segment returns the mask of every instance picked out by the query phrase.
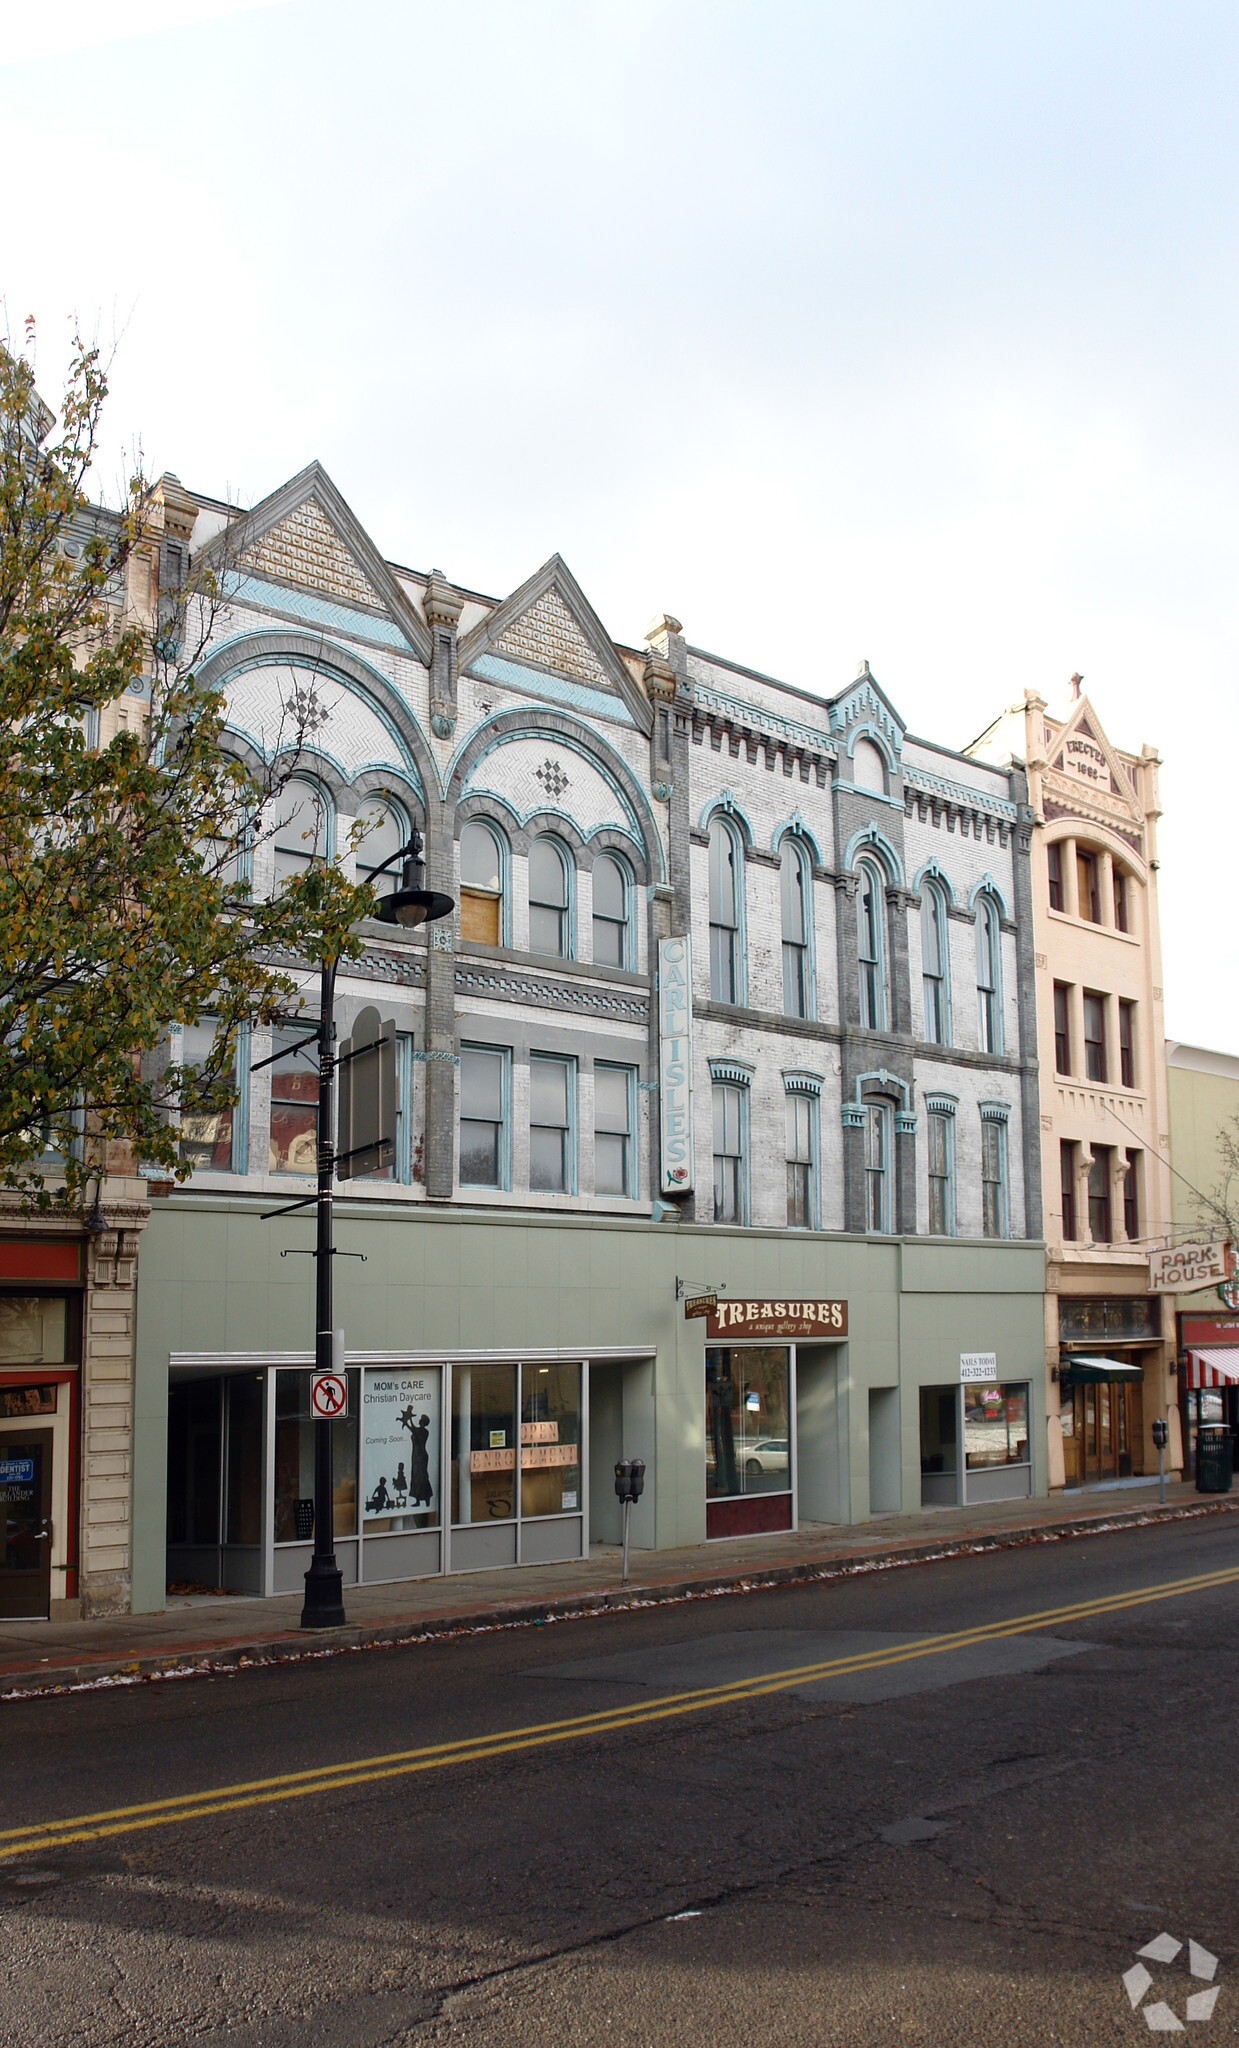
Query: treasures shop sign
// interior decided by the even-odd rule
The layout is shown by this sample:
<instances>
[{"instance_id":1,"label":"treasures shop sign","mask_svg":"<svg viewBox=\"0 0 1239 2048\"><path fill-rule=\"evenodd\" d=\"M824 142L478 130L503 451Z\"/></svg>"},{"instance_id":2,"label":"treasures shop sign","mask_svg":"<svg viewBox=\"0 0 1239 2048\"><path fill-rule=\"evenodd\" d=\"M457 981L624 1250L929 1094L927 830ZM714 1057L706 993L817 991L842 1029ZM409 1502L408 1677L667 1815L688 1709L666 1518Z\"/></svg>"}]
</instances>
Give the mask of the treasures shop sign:
<instances>
[{"instance_id":1,"label":"treasures shop sign","mask_svg":"<svg viewBox=\"0 0 1239 2048\"><path fill-rule=\"evenodd\" d=\"M798 1338L839 1339L847 1335L847 1302L842 1300L752 1300L720 1300L707 1317L706 1339L737 1339Z\"/></svg>"}]
</instances>

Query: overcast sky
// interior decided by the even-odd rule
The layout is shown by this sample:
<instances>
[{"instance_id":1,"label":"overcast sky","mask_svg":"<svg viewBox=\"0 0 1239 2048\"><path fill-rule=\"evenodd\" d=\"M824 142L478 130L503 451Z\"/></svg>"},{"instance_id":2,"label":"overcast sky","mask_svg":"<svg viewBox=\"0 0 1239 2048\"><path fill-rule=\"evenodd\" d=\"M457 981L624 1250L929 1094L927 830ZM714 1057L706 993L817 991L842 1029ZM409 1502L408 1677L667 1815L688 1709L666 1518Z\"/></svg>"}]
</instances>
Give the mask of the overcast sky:
<instances>
[{"instance_id":1,"label":"overcast sky","mask_svg":"<svg viewBox=\"0 0 1239 2048\"><path fill-rule=\"evenodd\" d=\"M5 33L2 132L9 169L2 288L11 327L38 315L40 384L53 399L72 313L115 347L106 483L130 440L193 487L251 503L318 456L388 557L500 596L559 550L617 638L639 643L653 614L675 611L693 642L827 695L845 685L864 656L914 731L962 746L1029 685L1061 711L1077 668L1114 742L1164 754L1161 895L1169 1033L1239 1053L1233 926L1237 430L1235 396L1238 11L1233 4L854 0L454 0L454 4L218 0L48 0Z\"/></svg>"}]
</instances>

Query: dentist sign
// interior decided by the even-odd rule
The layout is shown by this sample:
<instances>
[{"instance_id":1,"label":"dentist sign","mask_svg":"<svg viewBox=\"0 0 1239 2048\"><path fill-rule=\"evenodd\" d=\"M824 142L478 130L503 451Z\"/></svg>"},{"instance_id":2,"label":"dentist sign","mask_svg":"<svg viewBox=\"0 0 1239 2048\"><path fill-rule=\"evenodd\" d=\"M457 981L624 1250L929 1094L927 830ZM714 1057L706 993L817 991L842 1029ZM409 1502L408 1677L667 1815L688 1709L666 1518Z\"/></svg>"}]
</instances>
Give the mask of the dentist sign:
<instances>
[{"instance_id":1,"label":"dentist sign","mask_svg":"<svg viewBox=\"0 0 1239 2048\"><path fill-rule=\"evenodd\" d=\"M694 1182L692 1113L692 1020L691 939L685 935L658 941L658 978L661 1193L680 1196L692 1190Z\"/></svg>"}]
</instances>

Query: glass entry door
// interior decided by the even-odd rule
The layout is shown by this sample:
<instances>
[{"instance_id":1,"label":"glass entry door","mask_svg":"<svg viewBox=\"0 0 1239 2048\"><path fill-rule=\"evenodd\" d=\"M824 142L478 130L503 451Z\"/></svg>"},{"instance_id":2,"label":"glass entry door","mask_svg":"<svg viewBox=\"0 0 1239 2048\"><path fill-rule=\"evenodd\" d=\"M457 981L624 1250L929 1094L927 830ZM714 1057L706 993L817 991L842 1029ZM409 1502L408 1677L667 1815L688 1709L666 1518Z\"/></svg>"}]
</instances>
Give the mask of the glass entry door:
<instances>
[{"instance_id":1,"label":"glass entry door","mask_svg":"<svg viewBox=\"0 0 1239 2048\"><path fill-rule=\"evenodd\" d=\"M4 1516L0 1549L0 1619L47 1618L50 1613L52 1432L28 1431L0 1438L0 1515Z\"/></svg>"}]
</instances>

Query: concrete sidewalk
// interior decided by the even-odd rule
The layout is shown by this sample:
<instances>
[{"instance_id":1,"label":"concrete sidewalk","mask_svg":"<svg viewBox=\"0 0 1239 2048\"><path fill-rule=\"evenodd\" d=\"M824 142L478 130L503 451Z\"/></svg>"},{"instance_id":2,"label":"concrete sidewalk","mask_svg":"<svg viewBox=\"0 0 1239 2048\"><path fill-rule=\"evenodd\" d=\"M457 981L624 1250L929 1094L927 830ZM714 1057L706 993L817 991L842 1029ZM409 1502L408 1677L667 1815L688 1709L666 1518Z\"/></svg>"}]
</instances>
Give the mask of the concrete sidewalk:
<instances>
[{"instance_id":1,"label":"concrete sidewalk","mask_svg":"<svg viewBox=\"0 0 1239 2048\"><path fill-rule=\"evenodd\" d=\"M18 1621L0 1624L0 1698L145 1678L398 1644L445 1633L536 1623L605 1609L793 1583L956 1555L1239 1511L1239 1496L1200 1496L1190 1484L1168 1480L1166 1506L1159 1506L1157 1481L1089 1489L1039 1500L880 1516L861 1526L805 1525L795 1535L758 1536L659 1552L633 1551L629 1587L622 1587L619 1549L596 1546L589 1560L349 1588L344 1593L349 1622L342 1628L303 1633L298 1626L302 1596L201 1598L178 1602L163 1613L64 1623Z\"/></svg>"}]
</instances>

